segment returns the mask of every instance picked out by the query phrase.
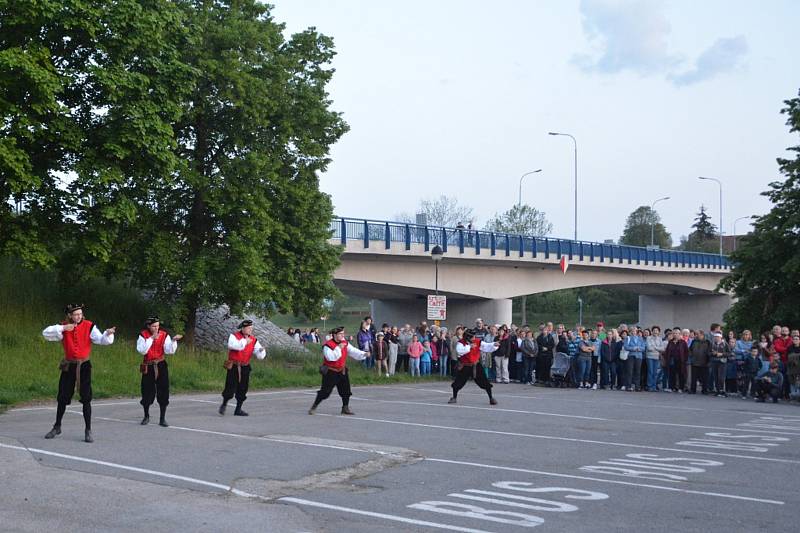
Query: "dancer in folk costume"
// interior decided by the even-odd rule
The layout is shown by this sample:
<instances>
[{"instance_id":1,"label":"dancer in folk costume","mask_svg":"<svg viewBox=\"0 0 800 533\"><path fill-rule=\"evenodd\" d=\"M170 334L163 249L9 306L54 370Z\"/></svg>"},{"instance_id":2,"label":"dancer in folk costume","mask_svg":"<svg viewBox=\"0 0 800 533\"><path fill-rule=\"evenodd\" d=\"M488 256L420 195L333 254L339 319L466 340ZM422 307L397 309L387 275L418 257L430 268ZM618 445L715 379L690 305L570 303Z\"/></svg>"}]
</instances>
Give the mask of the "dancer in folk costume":
<instances>
[{"instance_id":1,"label":"dancer in folk costume","mask_svg":"<svg viewBox=\"0 0 800 533\"><path fill-rule=\"evenodd\" d=\"M83 405L83 414L85 425L84 441L89 443L93 442L91 427L91 402L92 398L91 375L91 364L90 360L92 344L109 345L114 342L115 326L102 332L90 321L83 318L83 304L68 304L65 309L66 319L60 324L49 326L42 331L45 340L62 342L64 357L59 366L61 370L58 389L56 421L52 429L45 435L45 439L51 439L60 434L62 419L68 405L70 404L76 388L78 389L80 401Z\"/></svg>"},{"instance_id":2,"label":"dancer in folk costume","mask_svg":"<svg viewBox=\"0 0 800 533\"><path fill-rule=\"evenodd\" d=\"M167 362L164 356L174 354L177 349L177 343L183 335L172 337L160 327L160 321L158 317L150 317L145 322L146 327L138 336L136 349L145 358L140 366L141 378L141 404L144 410L144 416L140 424L145 425L149 424L149 408L157 398L160 410L159 426L168 427L165 417L166 410L169 403L169 379Z\"/></svg>"},{"instance_id":3,"label":"dancer in folk costume","mask_svg":"<svg viewBox=\"0 0 800 533\"><path fill-rule=\"evenodd\" d=\"M321 402L329 397L335 386L342 400L342 406L341 413L345 415L354 415L349 406L349 399L351 395L351 390L346 362L348 356L358 360L364 360L369 353L353 346L346 340L343 326L330 331L332 338L323 345L323 363L319 370L322 375L321 387L317 394L314 402L308 412L312 416Z\"/></svg>"},{"instance_id":4,"label":"dancer in folk costume","mask_svg":"<svg viewBox=\"0 0 800 533\"><path fill-rule=\"evenodd\" d=\"M237 405L234 412L234 416L248 416L248 413L242 410L242 405L246 399L246 395L249 387L249 377L251 369L250 362L253 353L260 361L266 357L266 350L252 334L254 329L252 320L244 320L238 325L238 330L229 336L227 345L229 350L228 358L224 365L227 370L225 387L222 393L223 401L218 410L220 415L224 415L229 400L235 396L237 401Z\"/></svg>"},{"instance_id":5,"label":"dancer in folk costume","mask_svg":"<svg viewBox=\"0 0 800 533\"><path fill-rule=\"evenodd\" d=\"M492 385L487 376L480 361L482 353L489 354L497 350L499 343L495 342L487 342L478 337L473 330L466 330L463 336L456 344L456 350L458 354L457 372L452 384L453 394L448 403L453 404L457 402L458 391L464 386L469 379L473 379L478 386L486 391L490 401L490 405L496 405L497 403L492 394Z\"/></svg>"}]
</instances>

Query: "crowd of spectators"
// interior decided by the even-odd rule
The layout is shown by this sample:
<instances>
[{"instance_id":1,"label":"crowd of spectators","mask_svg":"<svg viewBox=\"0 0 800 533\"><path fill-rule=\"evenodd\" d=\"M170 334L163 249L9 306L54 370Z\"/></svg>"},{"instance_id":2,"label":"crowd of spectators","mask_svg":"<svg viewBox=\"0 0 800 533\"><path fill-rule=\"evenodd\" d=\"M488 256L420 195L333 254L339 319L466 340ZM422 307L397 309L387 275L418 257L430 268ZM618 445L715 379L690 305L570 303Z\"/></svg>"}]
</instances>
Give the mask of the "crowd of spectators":
<instances>
[{"instance_id":1,"label":"crowd of spectators","mask_svg":"<svg viewBox=\"0 0 800 533\"><path fill-rule=\"evenodd\" d=\"M750 331L724 331L719 324L712 324L708 331L674 327L662 330L660 326L644 327L622 324L609 330L600 322L593 328L576 327L569 329L562 324L542 323L536 327L508 325L488 325L478 318L471 330L480 338L497 346L496 352L483 354L481 362L489 379L502 384L517 383L548 387L575 387L581 389L681 393L752 398L758 401L800 400L800 331L778 326L754 339ZM364 362L365 367L387 377L403 371L413 376L454 376L457 360L455 345L461 338L466 328L460 324L452 330L421 322L415 327L383 324L379 330L367 316L351 341L361 349L370 353ZM299 342L325 342L317 330L297 331L293 334Z\"/></svg>"}]
</instances>

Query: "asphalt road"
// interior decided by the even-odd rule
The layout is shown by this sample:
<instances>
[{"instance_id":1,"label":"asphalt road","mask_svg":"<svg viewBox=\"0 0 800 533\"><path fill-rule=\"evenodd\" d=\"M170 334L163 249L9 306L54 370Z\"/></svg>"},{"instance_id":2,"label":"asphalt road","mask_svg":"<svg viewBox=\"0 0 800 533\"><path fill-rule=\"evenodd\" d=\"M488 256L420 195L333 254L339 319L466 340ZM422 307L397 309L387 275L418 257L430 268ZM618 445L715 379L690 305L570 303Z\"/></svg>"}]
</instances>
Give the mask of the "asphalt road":
<instances>
[{"instance_id":1,"label":"asphalt road","mask_svg":"<svg viewBox=\"0 0 800 533\"><path fill-rule=\"evenodd\" d=\"M795 404L759 404L752 401L660 393L636 393L536 388L517 384L495 385L496 406L490 406L484 392L469 382L456 405L448 405L449 384L424 382L414 386L372 386L355 388L351 404L356 416L342 416L336 392L311 417L306 413L315 392L307 389L252 392L245 405L250 417L218 416L216 395L173 396L167 418L172 427L140 426L141 410L137 399L94 401L94 444L84 443L80 404L74 403L66 415L61 436L51 441L43 438L54 420L54 405L11 410L0 417L0 528L4 531L48 531L72 528L88 531L269 531L282 532L487 531L491 532L538 531L794 531L800 517L800 408Z\"/></svg>"}]
</instances>

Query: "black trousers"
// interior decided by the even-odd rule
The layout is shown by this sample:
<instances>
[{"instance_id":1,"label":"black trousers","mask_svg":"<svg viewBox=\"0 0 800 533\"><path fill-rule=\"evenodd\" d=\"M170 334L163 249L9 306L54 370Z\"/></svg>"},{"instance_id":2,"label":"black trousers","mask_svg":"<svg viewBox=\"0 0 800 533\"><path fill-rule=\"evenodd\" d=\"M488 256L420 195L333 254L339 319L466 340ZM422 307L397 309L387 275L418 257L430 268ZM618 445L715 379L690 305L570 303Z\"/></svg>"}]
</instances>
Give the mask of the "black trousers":
<instances>
[{"instance_id":1,"label":"black trousers","mask_svg":"<svg viewBox=\"0 0 800 533\"><path fill-rule=\"evenodd\" d=\"M223 401L226 402L235 396L238 403L244 402L249 388L249 378L251 367L249 364L238 367L235 365L227 371L225 387L222 393ZM239 379L239 370L241 370L241 379Z\"/></svg>"},{"instance_id":2,"label":"black trousers","mask_svg":"<svg viewBox=\"0 0 800 533\"><path fill-rule=\"evenodd\" d=\"M765 398L768 396L774 400L778 399L782 397L782 387L777 386L763 380L756 380L756 396L759 398Z\"/></svg>"},{"instance_id":3,"label":"black trousers","mask_svg":"<svg viewBox=\"0 0 800 533\"><path fill-rule=\"evenodd\" d=\"M459 390L464 387L464 386L469 379L474 379L475 383L481 388L487 391L491 399L491 394L492 384L487 378L483 368L480 362L478 362L473 366L462 366L456 373L455 379L451 385L453 392L453 397L457 396Z\"/></svg>"},{"instance_id":4,"label":"black trousers","mask_svg":"<svg viewBox=\"0 0 800 533\"><path fill-rule=\"evenodd\" d=\"M395 371L398 372L402 371L407 373L409 369L409 355L406 351L406 353L398 353L398 358L397 358Z\"/></svg>"},{"instance_id":5,"label":"black trousers","mask_svg":"<svg viewBox=\"0 0 800 533\"><path fill-rule=\"evenodd\" d=\"M321 388L317 393L314 405L317 405L329 397L334 387L336 387L338 393L342 400L343 407L349 405L349 399L352 394L349 379L349 374L345 368L345 372L336 372L329 370L322 376Z\"/></svg>"},{"instance_id":6,"label":"black trousers","mask_svg":"<svg viewBox=\"0 0 800 533\"><path fill-rule=\"evenodd\" d=\"M697 380L699 380L701 384L702 389L702 393L707 393L707 385L709 372L708 367L703 366L699 366L691 365L691 381L690 390L692 393L696 393Z\"/></svg>"},{"instance_id":7,"label":"black trousers","mask_svg":"<svg viewBox=\"0 0 800 533\"><path fill-rule=\"evenodd\" d=\"M550 382L550 370L553 360L553 356L551 353L543 354L540 353L536 359L536 380L539 382Z\"/></svg>"},{"instance_id":8,"label":"black trousers","mask_svg":"<svg viewBox=\"0 0 800 533\"><path fill-rule=\"evenodd\" d=\"M59 385L57 399L58 403L65 405L70 405L76 386L76 382L77 376L76 372L77 362L70 362L66 370L60 373ZM80 403L85 404L89 404L92 399L91 372L92 367L91 362L87 360L80 366L80 380L79 393Z\"/></svg>"},{"instance_id":9,"label":"black trousers","mask_svg":"<svg viewBox=\"0 0 800 533\"><path fill-rule=\"evenodd\" d=\"M165 407L169 404L169 381L167 361L161 361L155 365L148 365L146 374L142 374L141 379L141 394L142 398L140 403L145 407L150 407L156 398L159 405ZM155 367L158 367L158 379L156 376Z\"/></svg>"}]
</instances>

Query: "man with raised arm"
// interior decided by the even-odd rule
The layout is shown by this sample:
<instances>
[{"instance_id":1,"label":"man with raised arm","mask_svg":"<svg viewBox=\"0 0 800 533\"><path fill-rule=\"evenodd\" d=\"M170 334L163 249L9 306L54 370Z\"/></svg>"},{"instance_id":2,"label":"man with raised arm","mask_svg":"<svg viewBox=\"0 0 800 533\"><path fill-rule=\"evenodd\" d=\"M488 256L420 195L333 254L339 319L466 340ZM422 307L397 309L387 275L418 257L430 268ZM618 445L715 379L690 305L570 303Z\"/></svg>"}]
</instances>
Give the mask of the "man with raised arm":
<instances>
[{"instance_id":1,"label":"man with raised arm","mask_svg":"<svg viewBox=\"0 0 800 533\"><path fill-rule=\"evenodd\" d=\"M49 326L43 330L43 335L46 340L54 342L58 341L62 342L64 357L59 366L61 371L58 388L56 421L52 429L45 435L45 439L51 439L60 434L62 419L68 405L70 404L76 388L78 389L80 401L83 406L83 415L85 423L84 442L93 443L91 428L91 403L92 397L90 356L93 344L110 345L114 340L115 327L111 327L102 333L92 322L84 319L82 304L68 304L65 309L66 319L60 324Z\"/></svg>"},{"instance_id":2,"label":"man with raised arm","mask_svg":"<svg viewBox=\"0 0 800 533\"><path fill-rule=\"evenodd\" d=\"M165 417L166 408L169 403L169 380L168 369L165 355L173 355L177 349L177 342L181 339L182 335L171 337L165 330L161 329L159 317L149 317L145 322L146 327L138 336L136 349L143 357L143 361L140 366L141 378L141 404L144 410L144 416L140 425L147 425L149 421L149 408L157 398L160 410L159 426L168 427Z\"/></svg>"},{"instance_id":3,"label":"man with raised arm","mask_svg":"<svg viewBox=\"0 0 800 533\"><path fill-rule=\"evenodd\" d=\"M266 351L253 334L253 321L248 319L241 322L238 326L238 330L229 336L227 346L229 351L228 358L223 366L227 371L225 387L222 393L223 401L218 410L220 415L224 415L229 400L235 396L237 403L234 413L235 416L248 416L248 413L242 410L242 405L246 399L249 386L249 377L251 370L250 361L253 354L261 361L266 357Z\"/></svg>"},{"instance_id":4,"label":"man with raised arm","mask_svg":"<svg viewBox=\"0 0 800 533\"><path fill-rule=\"evenodd\" d=\"M356 360L364 360L369 353L352 346L345 338L344 327L338 327L331 331L331 338L323 346L323 363L319 369L322 376L321 387L317 394L314 402L308 412L309 415L313 415L316 409L321 402L329 397L335 386L342 400L341 413L345 415L354 415L349 406L349 401L351 394L351 388L346 364L348 356Z\"/></svg>"},{"instance_id":5,"label":"man with raised arm","mask_svg":"<svg viewBox=\"0 0 800 533\"><path fill-rule=\"evenodd\" d=\"M490 354L499 348L499 342L487 342L477 335L475 330L467 330L455 346L458 356L457 370L455 379L451 386L453 390L453 395L447 403L453 404L457 402L457 394L470 378L481 388L487 392L491 405L496 405L497 401L492 397L492 385L485 373L480 361L482 353Z\"/></svg>"}]
</instances>

